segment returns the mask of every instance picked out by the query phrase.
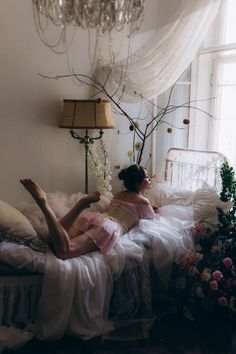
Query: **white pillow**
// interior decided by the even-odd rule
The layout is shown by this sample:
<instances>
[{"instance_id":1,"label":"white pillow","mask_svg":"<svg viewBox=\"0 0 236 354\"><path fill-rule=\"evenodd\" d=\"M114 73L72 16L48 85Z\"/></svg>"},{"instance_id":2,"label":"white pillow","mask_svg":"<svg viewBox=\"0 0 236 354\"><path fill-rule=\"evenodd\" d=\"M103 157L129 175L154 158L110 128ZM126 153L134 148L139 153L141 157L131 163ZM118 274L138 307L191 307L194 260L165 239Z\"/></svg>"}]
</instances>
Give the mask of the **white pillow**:
<instances>
[{"instance_id":1,"label":"white pillow","mask_svg":"<svg viewBox=\"0 0 236 354\"><path fill-rule=\"evenodd\" d=\"M152 180L152 184L150 189L145 192L145 194L152 204L161 207L171 205L177 205L188 206L193 209L193 218L195 222L203 222L210 228L216 228L218 224L218 208L221 208L226 214L232 207L232 202L225 202L221 201L218 194L216 189L210 186L205 183L203 183L202 187L195 191L178 190L174 189L165 182L159 182L155 180Z\"/></svg>"},{"instance_id":2,"label":"white pillow","mask_svg":"<svg viewBox=\"0 0 236 354\"><path fill-rule=\"evenodd\" d=\"M190 204L190 200L191 192L184 190L176 190L171 187L167 182L160 182L153 180L152 180L151 184L151 188L145 191L145 196L150 200L151 204L160 207L167 205L188 205Z\"/></svg>"},{"instance_id":3,"label":"white pillow","mask_svg":"<svg viewBox=\"0 0 236 354\"><path fill-rule=\"evenodd\" d=\"M30 222L22 213L12 206L5 202L0 200L0 230L9 234L22 238L31 239L35 237L37 235L33 227Z\"/></svg>"},{"instance_id":4,"label":"white pillow","mask_svg":"<svg viewBox=\"0 0 236 354\"><path fill-rule=\"evenodd\" d=\"M74 194L74 198L72 202L71 200L71 196L68 194L63 192L57 191L56 192L48 193L47 194L48 201L51 207L55 213L58 219L64 216L76 203L83 195L82 193Z\"/></svg>"},{"instance_id":5,"label":"white pillow","mask_svg":"<svg viewBox=\"0 0 236 354\"><path fill-rule=\"evenodd\" d=\"M218 208L222 209L225 214L232 208L232 202L225 202L221 201L219 196L216 190L206 184L203 184L202 188L197 190L192 193L191 200L191 205L193 209L194 213L194 220L197 222L205 222L209 227L218 225Z\"/></svg>"},{"instance_id":6,"label":"white pillow","mask_svg":"<svg viewBox=\"0 0 236 354\"><path fill-rule=\"evenodd\" d=\"M22 202L17 205L17 208L30 222L37 234L38 235L43 236L47 236L48 234L48 229L45 218L42 212L36 203L30 202Z\"/></svg>"}]
</instances>

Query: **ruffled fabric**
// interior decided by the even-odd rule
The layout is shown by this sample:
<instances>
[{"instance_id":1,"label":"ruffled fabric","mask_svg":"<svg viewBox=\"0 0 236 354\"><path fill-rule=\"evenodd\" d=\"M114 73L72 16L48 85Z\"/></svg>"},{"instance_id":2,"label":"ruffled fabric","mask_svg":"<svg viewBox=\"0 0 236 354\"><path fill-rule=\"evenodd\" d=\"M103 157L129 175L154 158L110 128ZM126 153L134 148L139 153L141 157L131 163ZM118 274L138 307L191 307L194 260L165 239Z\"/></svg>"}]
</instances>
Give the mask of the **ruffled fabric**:
<instances>
[{"instance_id":1,"label":"ruffled fabric","mask_svg":"<svg viewBox=\"0 0 236 354\"><path fill-rule=\"evenodd\" d=\"M37 314L37 307L41 293L42 283L42 276L38 275L39 276L25 276L24 278L20 277L10 276L12 277L2 277L0 285L0 323L3 323L8 326L25 323L26 324L35 321Z\"/></svg>"},{"instance_id":2,"label":"ruffled fabric","mask_svg":"<svg viewBox=\"0 0 236 354\"><path fill-rule=\"evenodd\" d=\"M142 204L140 203L132 203L116 199L112 199L112 200L105 213L91 212L87 212L81 213L74 223L69 231L69 234L71 238L78 236L81 233L85 234L93 240L93 241L103 254L108 254L117 242L119 237L126 232L128 232L133 226L137 225L140 219L152 219L156 217L152 207L149 203Z\"/></svg>"},{"instance_id":3,"label":"ruffled fabric","mask_svg":"<svg viewBox=\"0 0 236 354\"><path fill-rule=\"evenodd\" d=\"M74 237L78 235L78 233L83 233L93 240L93 241L103 254L108 254L114 246L119 238L122 234L122 229L118 223L106 217L102 214L95 212L87 212L83 213L79 216L69 232L70 237Z\"/></svg>"},{"instance_id":4,"label":"ruffled fabric","mask_svg":"<svg viewBox=\"0 0 236 354\"><path fill-rule=\"evenodd\" d=\"M125 201L116 199L112 199L111 204L112 205L114 204L118 206L122 207L122 206L131 211L135 215L137 219L150 219L154 218L156 214L155 214L153 209L151 205L148 203L132 203ZM109 206L108 209L109 211Z\"/></svg>"}]
</instances>

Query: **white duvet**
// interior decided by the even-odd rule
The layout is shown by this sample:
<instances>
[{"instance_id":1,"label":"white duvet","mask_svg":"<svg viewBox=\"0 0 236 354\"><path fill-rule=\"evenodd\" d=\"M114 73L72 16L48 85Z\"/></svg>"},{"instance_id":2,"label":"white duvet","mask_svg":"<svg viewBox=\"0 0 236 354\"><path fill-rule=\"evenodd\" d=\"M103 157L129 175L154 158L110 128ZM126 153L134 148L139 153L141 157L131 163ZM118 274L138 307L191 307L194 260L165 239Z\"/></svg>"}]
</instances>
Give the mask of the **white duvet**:
<instances>
[{"instance_id":1,"label":"white duvet","mask_svg":"<svg viewBox=\"0 0 236 354\"><path fill-rule=\"evenodd\" d=\"M195 192L177 191L172 190L168 185L154 182L148 196L152 203L160 206L159 214L155 220L140 220L139 224L122 237L108 256L103 256L97 251L84 256L64 261L57 259L51 252L41 253L26 247L4 242L0 243L0 260L14 266L44 273L41 295L38 308L38 316L36 322L27 327L28 332L17 333L16 338L22 337L22 343L31 335L44 340L55 340L67 333L79 336L84 339L88 339L113 331L113 324L108 318L109 304L113 289L113 280L119 277L124 268L126 257L136 258L138 262L144 262L144 251L148 249L159 277L164 284L168 283L173 262L178 262L194 245L189 231L194 222L202 222L213 228L217 226L217 208L219 207L226 211L230 208L229 204L221 202L216 191L205 185ZM39 234L44 231L39 211L28 205L24 212L28 212L28 217ZM51 196L51 202L55 203L54 209L59 216L71 207L71 197L63 202L60 194L60 203L54 198L58 198L58 193ZM12 331L8 337L7 327L1 327L0 332L0 342L9 347L14 342Z\"/></svg>"},{"instance_id":2,"label":"white duvet","mask_svg":"<svg viewBox=\"0 0 236 354\"><path fill-rule=\"evenodd\" d=\"M85 339L89 339L113 331L113 324L108 318L109 304L113 288L113 280L120 275L124 267L126 257L135 257L137 261L142 262L145 248L151 249L152 259L161 280L167 285L173 261L178 262L188 250L194 246L188 231L192 224L192 209L184 206L170 206L160 208L160 215L154 220L140 220L139 226L135 227L127 234L122 237L109 255L104 256L99 252L95 252L76 258L63 261L58 259L50 252L40 253L26 247L4 242L0 243L0 260L20 268L24 267L31 270L43 271L44 275L41 296L38 309L39 314L35 324L31 324L28 328L37 338L48 340L55 340L67 333L79 336Z\"/></svg>"},{"instance_id":3,"label":"white duvet","mask_svg":"<svg viewBox=\"0 0 236 354\"><path fill-rule=\"evenodd\" d=\"M65 332L79 336L85 339L89 339L103 334L113 330L113 325L108 319L109 304L112 292L113 279L119 276L124 267L125 257L130 256L135 257L141 261L142 257L142 248L124 238L115 248L109 256L104 256L99 252L95 252L76 258L63 261L56 258L53 254L48 252L46 256L45 273L43 285L43 290L39 305L39 317L37 326L34 330L38 337L45 339L57 339L62 336Z\"/></svg>"}]
</instances>

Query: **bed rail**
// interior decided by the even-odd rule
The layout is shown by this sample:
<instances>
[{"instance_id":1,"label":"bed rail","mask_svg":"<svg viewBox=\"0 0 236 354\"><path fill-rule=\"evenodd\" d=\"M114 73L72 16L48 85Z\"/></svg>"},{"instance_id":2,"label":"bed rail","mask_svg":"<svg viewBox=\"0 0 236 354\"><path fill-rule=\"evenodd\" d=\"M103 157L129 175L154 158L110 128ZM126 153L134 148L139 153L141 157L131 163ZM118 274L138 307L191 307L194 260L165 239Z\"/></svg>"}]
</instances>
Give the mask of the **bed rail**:
<instances>
[{"instance_id":1,"label":"bed rail","mask_svg":"<svg viewBox=\"0 0 236 354\"><path fill-rule=\"evenodd\" d=\"M223 162L227 160L224 155L215 151L194 150L188 149L172 148L168 150L164 163L164 168L162 174L162 178L170 184L174 188L178 188L190 190L192 191L197 189L205 182L209 185L219 190L221 186L220 169Z\"/></svg>"}]
</instances>

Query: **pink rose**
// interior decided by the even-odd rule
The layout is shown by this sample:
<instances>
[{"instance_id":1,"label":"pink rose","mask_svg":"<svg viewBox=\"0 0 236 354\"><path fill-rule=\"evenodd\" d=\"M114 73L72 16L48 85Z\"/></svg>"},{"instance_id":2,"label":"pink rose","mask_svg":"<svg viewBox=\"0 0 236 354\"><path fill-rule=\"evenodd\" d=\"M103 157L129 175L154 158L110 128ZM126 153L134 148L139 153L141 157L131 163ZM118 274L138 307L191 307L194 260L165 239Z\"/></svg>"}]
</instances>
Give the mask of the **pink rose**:
<instances>
[{"instance_id":1,"label":"pink rose","mask_svg":"<svg viewBox=\"0 0 236 354\"><path fill-rule=\"evenodd\" d=\"M219 298L218 299L218 304L223 307L226 307L228 304L227 299L223 296Z\"/></svg>"},{"instance_id":2,"label":"pink rose","mask_svg":"<svg viewBox=\"0 0 236 354\"><path fill-rule=\"evenodd\" d=\"M232 259L228 257L223 260L223 264L227 267L231 267L233 264Z\"/></svg>"},{"instance_id":3,"label":"pink rose","mask_svg":"<svg viewBox=\"0 0 236 354\"><path fill-rule=\"evenodd\" d=\"M218 280L216 281L220 281L221 280L223 276L221 272L222 271L215 270L217 271L214 271L212 275L213 279Z\"/></svg>"},{"instance_id":4,"label":"pink rose","mask_svg":"<svg viewBox=\"0 0 236 354\"><path fill-rule=\"evenodd\" d=\"M218 289L218 284L216 280L212 280L209 284L211 290L213 291L217 291Z\"/></svg>"}]
</instances>

